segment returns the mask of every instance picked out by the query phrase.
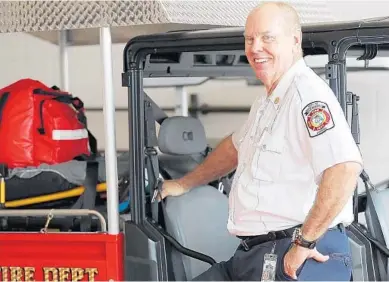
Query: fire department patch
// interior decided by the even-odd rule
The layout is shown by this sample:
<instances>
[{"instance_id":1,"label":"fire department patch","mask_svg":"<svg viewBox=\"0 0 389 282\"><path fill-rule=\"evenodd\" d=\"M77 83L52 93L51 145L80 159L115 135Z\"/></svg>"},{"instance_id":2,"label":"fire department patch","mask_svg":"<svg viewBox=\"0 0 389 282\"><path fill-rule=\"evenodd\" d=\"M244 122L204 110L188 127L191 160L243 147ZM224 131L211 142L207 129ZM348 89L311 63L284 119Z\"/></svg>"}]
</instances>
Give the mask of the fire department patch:
<instances>
[{"instance_id":1,"label":"fire department patch","mask_svg":"<svg viewBox=\"0 0 389 282\"><path fill-rule=\"evenodd\" d=\"M303 108L302 112L306 126L308 130L310 137L315 137L323 133L328 130L332 129L335 125L330 111L327 104L318 100L307 105Z\"/></svg>"}]
</instances>

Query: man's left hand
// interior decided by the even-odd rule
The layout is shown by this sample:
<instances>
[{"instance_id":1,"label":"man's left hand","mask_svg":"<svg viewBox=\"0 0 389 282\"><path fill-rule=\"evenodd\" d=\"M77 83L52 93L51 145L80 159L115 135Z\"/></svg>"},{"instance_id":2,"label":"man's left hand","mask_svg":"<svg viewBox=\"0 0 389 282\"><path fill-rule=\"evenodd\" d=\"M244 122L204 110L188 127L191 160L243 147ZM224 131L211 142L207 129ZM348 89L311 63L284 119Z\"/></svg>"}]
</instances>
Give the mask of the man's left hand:
<instances>
[{"instance_id":1,"label":"man's left hand","mask_svg":"<svg viewBox=\"0 0 389 282\"><path fill-rule=\"evenodd\" d=\"M291 249L287 252L284 258L284 270L287 275L296 280L297 280L297 276L296 272L305 261L306 260L312 258L319 262L324 262L328 260L330 256L326 256L317 251L316 248L310 249L295 245L293 245Z\"/></svg>"}]
</instances>

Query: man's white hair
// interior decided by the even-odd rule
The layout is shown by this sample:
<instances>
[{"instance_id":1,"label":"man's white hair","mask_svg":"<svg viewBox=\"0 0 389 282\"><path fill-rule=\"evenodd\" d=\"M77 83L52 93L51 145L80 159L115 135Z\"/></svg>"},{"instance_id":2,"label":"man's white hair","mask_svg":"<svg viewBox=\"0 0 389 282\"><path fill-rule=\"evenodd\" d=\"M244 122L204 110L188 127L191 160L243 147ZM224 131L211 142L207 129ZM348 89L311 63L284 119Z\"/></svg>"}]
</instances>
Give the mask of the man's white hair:
<instances>
[{"instance_id":1,"label":"man's white hair","mask_svg":"<svg viewBox=\"0 0 389 282\"><path fill-rule=\"evenodd\" d=\"M280 10L282 14L282 20L284 27L285 33L289 34L300 33L301 35L301 22L300 17L297 11L291 4L281 1L263 1L258 5L250 12L249 16L265 6L273 5L280 9ZM299 51L301 56L303 56L303 52L302 47L301 45Z\"/></svg>"}]
</instances>

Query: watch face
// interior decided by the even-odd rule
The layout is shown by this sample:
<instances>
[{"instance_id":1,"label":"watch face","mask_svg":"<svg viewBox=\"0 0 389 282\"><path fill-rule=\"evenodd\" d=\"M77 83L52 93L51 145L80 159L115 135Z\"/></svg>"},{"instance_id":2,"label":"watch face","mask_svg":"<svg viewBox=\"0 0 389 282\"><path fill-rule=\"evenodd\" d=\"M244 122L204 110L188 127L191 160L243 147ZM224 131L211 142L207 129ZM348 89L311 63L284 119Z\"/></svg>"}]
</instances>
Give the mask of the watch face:
<instances>
[{"instance_id":1,"label":"watch face","mask_svg":"<svg viewBox=\"0 0 389 282\"><path fill-rule=\"evenodd\" d=\"M302 237L301 233L295 232L296 233L292 235L294 235L292 241L296 244L305 248L313 249L316 245L316 242L311 242L306 240Z\"/></svg>"}]
</instances>

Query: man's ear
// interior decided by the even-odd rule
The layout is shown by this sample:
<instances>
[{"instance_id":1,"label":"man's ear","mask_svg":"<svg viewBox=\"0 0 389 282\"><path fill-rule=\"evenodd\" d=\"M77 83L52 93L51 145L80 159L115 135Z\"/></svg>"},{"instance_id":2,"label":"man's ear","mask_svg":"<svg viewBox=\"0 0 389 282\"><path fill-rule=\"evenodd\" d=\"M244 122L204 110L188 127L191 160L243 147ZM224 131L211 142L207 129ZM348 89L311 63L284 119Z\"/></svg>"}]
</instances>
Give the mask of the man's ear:
<instances>
[{"instance_id":1,"label":"man's ear","mask_svg":"<svg viewBox=\"0 0 389 282\"><path fill-rule=\"evenodd\" d=\"M296 49L300 50L302 45L302 34L301 29L296 29L298 30L295 30L293 34L293 38L294 42L293 42Z\"/></svg>"}]
</instances>

